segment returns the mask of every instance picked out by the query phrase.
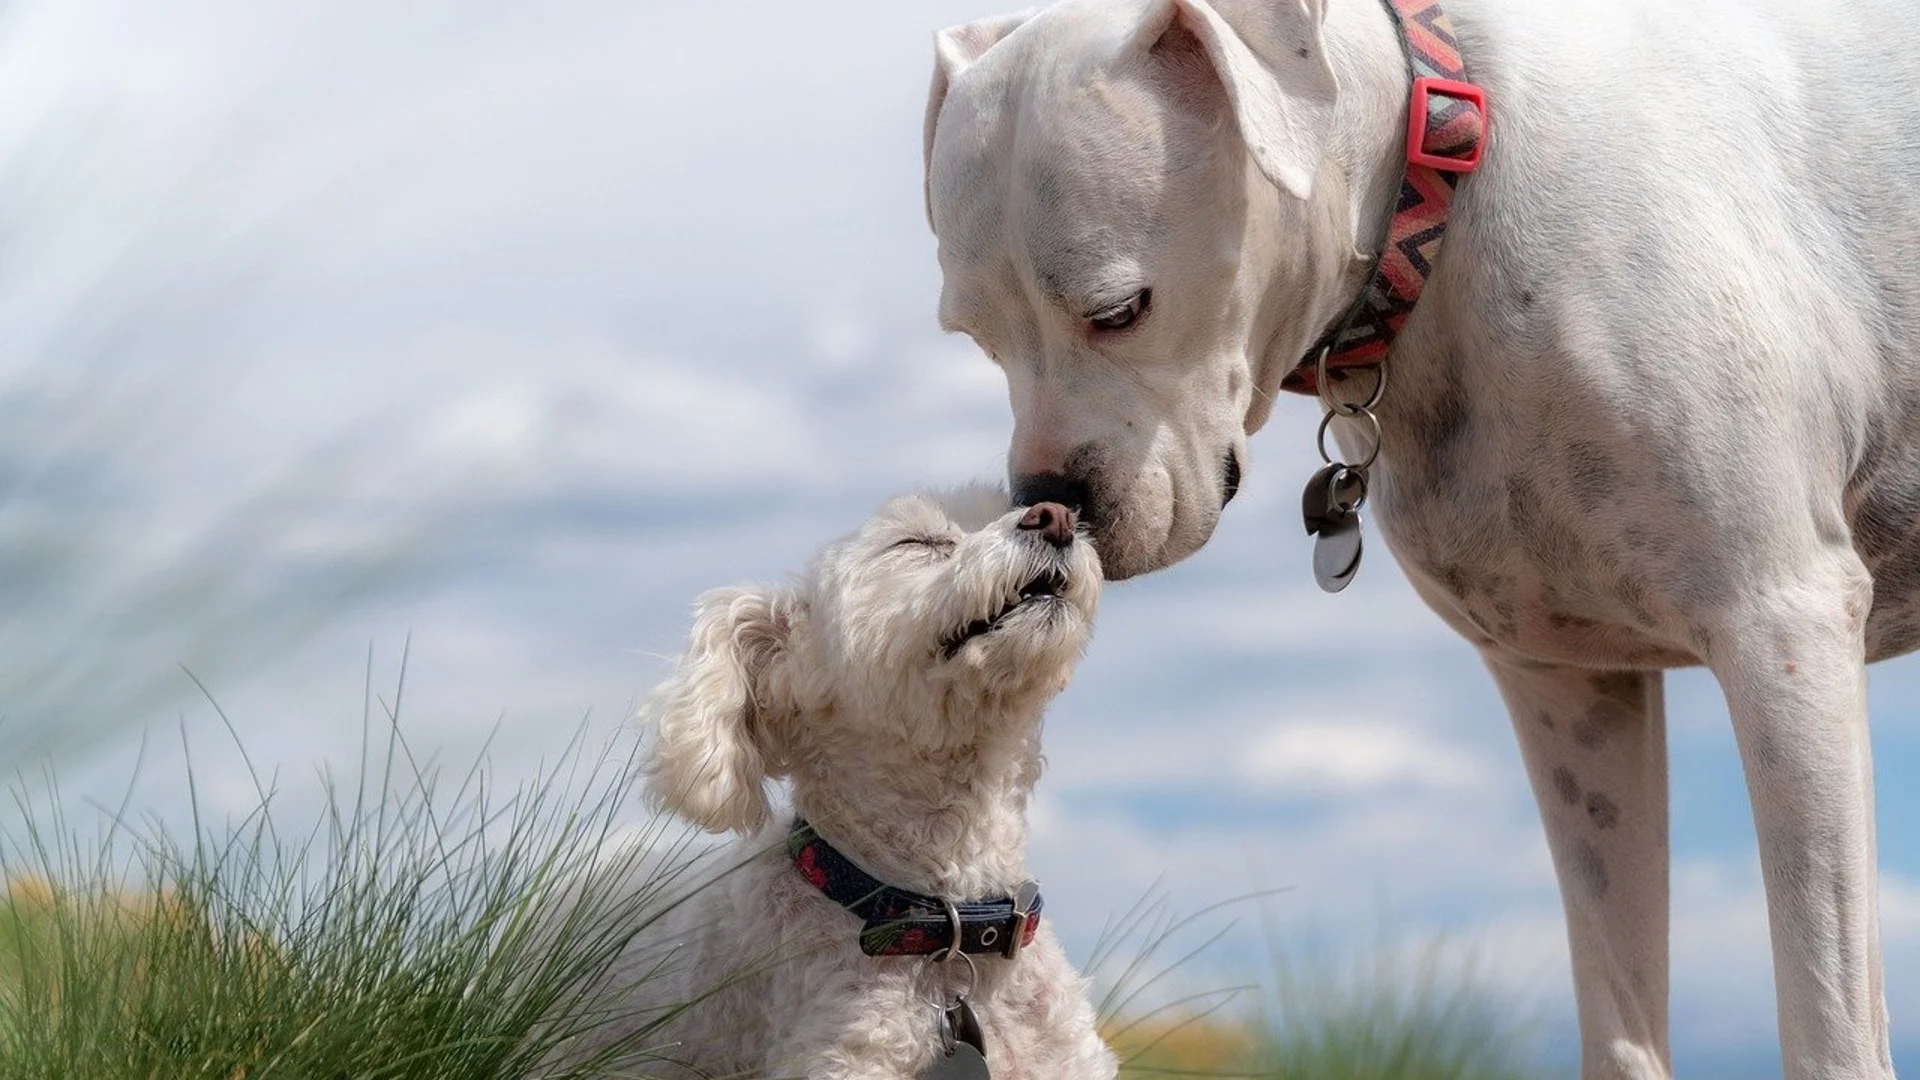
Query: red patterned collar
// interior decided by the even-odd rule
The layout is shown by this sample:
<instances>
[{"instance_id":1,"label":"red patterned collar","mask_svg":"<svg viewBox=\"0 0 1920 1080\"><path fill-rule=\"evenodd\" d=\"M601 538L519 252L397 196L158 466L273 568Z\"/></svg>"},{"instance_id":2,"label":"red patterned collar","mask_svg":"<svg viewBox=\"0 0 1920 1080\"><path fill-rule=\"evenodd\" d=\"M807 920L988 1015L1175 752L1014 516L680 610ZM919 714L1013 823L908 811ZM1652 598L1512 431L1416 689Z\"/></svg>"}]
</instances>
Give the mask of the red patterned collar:
<instances>
[{"instance_id":1,"label":"red patterned collar","mask_svg":"<svg viewBox=\"0 0 1920 1080\"><path fill-rule=\"evenodd\" d=\"M945 953L958 941L959 952L971 955L997 955L1012 959L1035 938L1042 905L1037 883L1028 880L1014 896L976 902L958 903L890 886L871 876L820 837L805 820L795 820L787 842L788 852L802 876L829 898L865 921L860 937L862 952L870 956L933 955Z\"/></svg>"},{"instance_id":2,"label":"red patterned collar","mask_svg":"<svg viewBox=\"0 0 1920 1080\"><path fill-rule=\"evenodd\" d=\"M1323 361L1328 372L1377 366L1385 359L1389 346L1418 301L1438 253L1458 178L1478 165L1487 140L1490 121L1482 89L1468 82L1453 29L1437 0L1384 0L1398 31L1412 76L1408 113L1406 159L1399 198L1389 225L1387 240L1358 298L1340 322L1317 342L1280 384L1287 391L1318 394L1316 370Z\"/></svg>"}]
</instances>

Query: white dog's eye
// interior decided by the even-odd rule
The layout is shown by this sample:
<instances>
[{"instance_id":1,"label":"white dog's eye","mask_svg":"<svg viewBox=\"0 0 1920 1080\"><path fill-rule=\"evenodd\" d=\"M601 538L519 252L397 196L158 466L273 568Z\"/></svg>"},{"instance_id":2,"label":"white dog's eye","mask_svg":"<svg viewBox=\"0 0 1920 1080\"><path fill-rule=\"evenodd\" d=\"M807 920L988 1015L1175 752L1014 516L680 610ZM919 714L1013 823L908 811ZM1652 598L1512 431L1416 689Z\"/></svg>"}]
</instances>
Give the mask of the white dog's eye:
<instances>
[{"instance_id":1,"label":"white dog's eye","mask_svg":"<svg viewBox=\"0 0 1920 1080\"><path fill-rule=\"evenodd\" d=\"M1113 332L1127 329L1133 325L1145 314L1151 299L1151 289L1143 289L1124 302L1101 310L1090 316L1088 321L1097 330Z\"/></svg>"},{"instance_id":2,"label":"white dog's eye","mask_svg":"<svg viewBox=\"0 0 1920 1080\"><path fill-rule=\"evenodd\" d=\"M914 536L900 539L889 546L889 550L911 547L917 547L927 549L944 555L951 553L955 545L951 539L926 536Z\"/></svg>"}]
</instances>

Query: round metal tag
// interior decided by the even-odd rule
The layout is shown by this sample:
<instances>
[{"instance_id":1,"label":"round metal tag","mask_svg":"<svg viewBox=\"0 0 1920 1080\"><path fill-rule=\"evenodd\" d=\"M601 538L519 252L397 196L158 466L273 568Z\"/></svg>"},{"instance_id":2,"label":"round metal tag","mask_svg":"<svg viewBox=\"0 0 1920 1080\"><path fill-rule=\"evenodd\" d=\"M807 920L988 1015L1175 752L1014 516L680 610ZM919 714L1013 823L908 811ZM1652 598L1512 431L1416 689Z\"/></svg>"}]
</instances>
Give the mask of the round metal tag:
<instances>
[{"instance_id":1,"label":"round metal tag","mask_svg":"<svg viewBox=\"0 0 1920 1080\"><path fill-rule=\"evenodd\" d=\"M1313 566L1316 582L1326 592L1335 593L1344 589L1351 581L1357 570L1362 554L1361 516L1355 512L1321 530L1315 541Z\"/></svg>"},{"instance_id":2,"label":"round metal tag","mask_svg":"<svg viewBox=\"0 0 1920 1080\"><path fill-rule=\"evenodd\" d=\"M991 1075L984 1057L978 1049L966 1042L957 1042L951 1053L943 1054L937 1053L932 1063L919 1074L919 1080L991 1080Z\"/></svg>"}]
</instances>

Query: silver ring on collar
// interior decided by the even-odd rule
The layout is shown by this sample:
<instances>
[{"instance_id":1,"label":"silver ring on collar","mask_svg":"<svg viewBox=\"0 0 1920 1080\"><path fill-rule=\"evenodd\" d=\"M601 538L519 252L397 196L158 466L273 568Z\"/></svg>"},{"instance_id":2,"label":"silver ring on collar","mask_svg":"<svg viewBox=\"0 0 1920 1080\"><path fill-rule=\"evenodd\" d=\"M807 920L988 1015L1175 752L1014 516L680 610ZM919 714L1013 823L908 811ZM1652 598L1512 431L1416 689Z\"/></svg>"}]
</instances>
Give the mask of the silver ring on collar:
<instances>
[{"instance_id":1,"label":"silver ring on collar","mask_svg":"<svg viewBox=\"0 0 1920 1080\"><path fill-rule=\"evenodd\" d=\"M1333 346L1331 341L1320 350L1315 363L1315 385L1324 406L1330 411L1350 416L1369 411L1377 407L1383 397L1387 379L1387 366L1384 362L1373 365L1371 369L1375 374L1376 381L1367 399L1359 403L1338 401L1333 395L1328 363Z\"/></svg>"},{"instance_id":2,"label":"silver ring on collar","mask_svg":"<svg viewBox=\"0 0 1920 1080\"><path fill-rule=\"evenodd\" d=\"M1368 494L1367 473L1361 469L1346 466L1342 466L1328 477L1328 504L1342 513L1349 514L1358 510L1366 501ZM1351 497L1344 497L1343 492L1352 491Z\"/></svg>"},{"instance_id":3,"label":"silver ring on collar","mask_svg":"<svg viewBox=\"0 0 1920 1080\"><path fill-rule=\"evenodd\" d=\"M1316 435L1316 445L1324 463L1333 464L1334 460L1326 447L1326 436L1332 422L1337 416L1361 422L1367 426L1365 436L1368 441L1368 450L1360 461L1344 463L1347 468L1355 470L1364 470L1372 465L1377 458L1381 448L1382 434L1380 420L1364 405L1355 412L1330 411L1324 414Z\"/></svg>"},{"instance_id":4,"label":"silver ring on collar","mask_svg":"<svg viewBox=\"0 0 1920 1080\"><path fill-rule=\"evenodd\" d=\"M930 955L930 965L939 965L943 968L956 957L965 961L968 971L966 990L950 995L951 1000L931 1002L935 1007L945 1009L957 1001L969 998L977 987L979 975L978 967L971 955L963 951L963 924L954 902L942 899L951 930L950 945Z\"/></svg>"},{"instance_id":5,"label":"silver ring on collar","mask_svg":"<svg viewBox=\"0 0 1920 1080\"><path fill-rule=\"evenodd\" d=\"M967 977L964 989L957 992L945 992L923 998L926 1003L937 1009L946 1010L962 1000L969 1000L977 988L979 977L979 970L971 955L964 952L957 952L958 957L966 961ZM936 953L937 958L926 967L926 971L945 971L944 965L951 957ZM940 990L946 990L943 985Z\"/></svg>"},{"instance_id":6,"label":"silver ring on collar","mask_svg":"<svg viewBox=\"0 0 1920 1080\"><path fill-rule=\"evenodd\" d=\"M951 961L955 955L966 955L961 949L963 938L963 925L955 903L950 900L941 900L950 925L951 934L949 946L934 954L938 958L936 962L944 964Z\"/></svg>"}]
</instances>

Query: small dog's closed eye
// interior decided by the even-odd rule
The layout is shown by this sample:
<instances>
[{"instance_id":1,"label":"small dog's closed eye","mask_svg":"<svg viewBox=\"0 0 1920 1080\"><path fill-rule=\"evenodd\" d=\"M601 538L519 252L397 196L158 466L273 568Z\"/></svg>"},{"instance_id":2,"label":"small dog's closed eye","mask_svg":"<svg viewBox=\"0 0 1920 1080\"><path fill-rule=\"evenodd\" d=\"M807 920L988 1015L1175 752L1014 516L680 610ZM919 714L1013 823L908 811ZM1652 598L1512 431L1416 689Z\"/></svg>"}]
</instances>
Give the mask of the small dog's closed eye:
<instances>
[{"instance_id":1,"label":"small dog's closed eye","mask_svg":"<svg viewBox=\"0 0 1920 1080\"><path fill-rule=\"evenodd\" d=\"M687 653L641 710L655 734L645 782L654 802L712 831L733 831L746 865L673 906L643 937L678 943L672 978L631 978L636 1013L699 998L666 1033L693 1075L916 1076L951 1063L960 1043L975 1044L995 1074L1090 1080L1113 1078L1118 1065L1097 1034L1085 987L1052 933L1026 865L1026 801L1039 777L1041 712L1066 681L1089 639L1101 584L1100 563L1071 510L1055 503L1013 508L1003 490L979 487L893 498L856 532L829 545L792 585L717 589L699 598ZM794 817L775 816L769 785L789 781Z\"/></svg>"}]
</instances>

